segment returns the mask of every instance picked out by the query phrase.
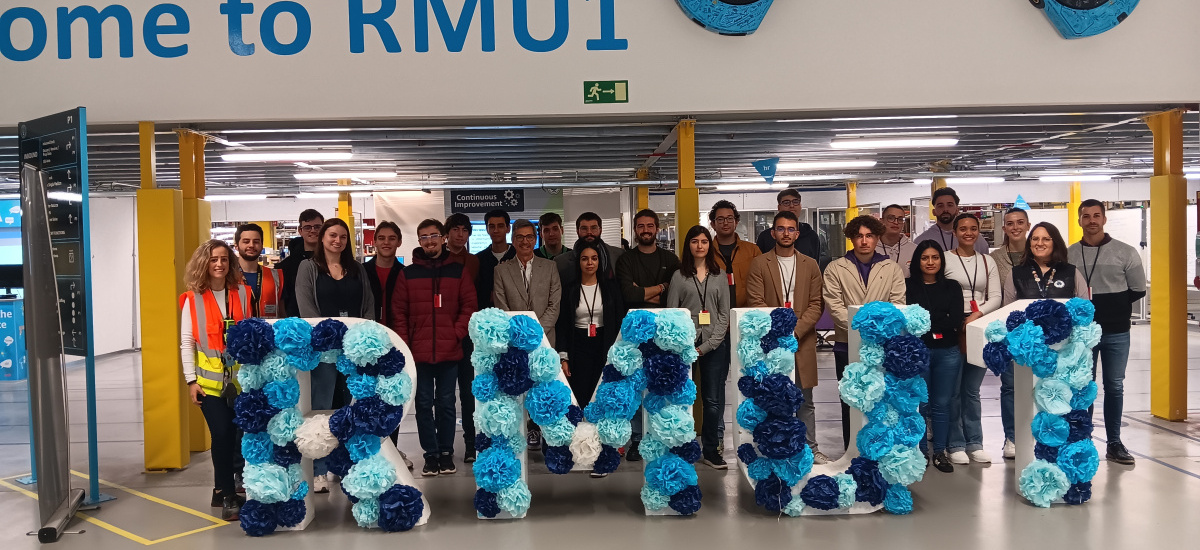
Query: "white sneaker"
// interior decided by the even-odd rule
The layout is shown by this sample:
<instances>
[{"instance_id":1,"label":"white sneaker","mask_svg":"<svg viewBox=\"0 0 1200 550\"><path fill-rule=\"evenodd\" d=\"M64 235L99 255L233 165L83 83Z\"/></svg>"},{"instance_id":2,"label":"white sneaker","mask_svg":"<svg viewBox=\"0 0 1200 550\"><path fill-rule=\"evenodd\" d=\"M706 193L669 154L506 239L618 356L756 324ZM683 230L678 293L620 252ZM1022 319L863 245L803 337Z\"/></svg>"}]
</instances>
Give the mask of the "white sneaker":
<instances>
[{"instance_id":1,"label":"white sneaker","mask_svg":"<svg viewBox=\"0 0 1200 550\"><path fill-rule=\"evenodd\" d=\"M329 492L327 475L316 475L313 479L312 489L314 493L327 493Z\"/></svg>"},{"instance_id":2,"label":"white sneaker","mask_svg":"<svg viewBox=\"0 0 1200 550\"><path fill-rule=\"evenodd\" d=\"M969 453L971 461L979 463L992 463L992 457L986 451L982 449L978 449Z\"/></svg>"},{"instance_id":3,"label":"white sneaker","mask_svg":"<svg viewBox=\"0 0 1200 550\"><path fill-rule=\"evenodd\" d=\"M814 451L813 456L813 463L817 465L827 464L827 463L831 462L829 458L820 451Z\"/></svg>"},{"instance_id":4,"label":"white sneaker","mask_svg":"<svg viewBox=\"0 0 1200 550\"><path fill-rule=\"evenodd\" d=\"M1015 459L1015 444L1010 440L1006 439L1003 446L1002 453L1004 459Z\"/></svg>"},{"instance_id":5,"label":"white sneaker","mask_svg":"<svg viewBox=\"0 0 1200 550\"><path fill-rule=\"evenodd\" d=\"M966 452L961 450L960 450L949 453L949 459L952 464L964 465L969 464L970 460Z\"/></svg>"}]
</instances>

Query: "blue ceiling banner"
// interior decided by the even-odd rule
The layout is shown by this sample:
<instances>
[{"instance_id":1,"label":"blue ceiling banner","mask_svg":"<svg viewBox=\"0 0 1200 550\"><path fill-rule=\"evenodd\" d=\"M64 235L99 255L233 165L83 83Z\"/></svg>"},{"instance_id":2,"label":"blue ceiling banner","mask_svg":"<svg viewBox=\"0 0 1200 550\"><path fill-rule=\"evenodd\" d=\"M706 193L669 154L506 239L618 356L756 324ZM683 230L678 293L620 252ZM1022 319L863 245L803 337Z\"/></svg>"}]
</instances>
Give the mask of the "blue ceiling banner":
<instances>
[{"instance_id":1,"label":"blue ceiling banner","mask_svg":"<svg viewBox=\"0 0 1200 550\"><path fill-rule=\"evenodd\" d=\"M1062 36L1067 39L1083 38L1098 35L1113 29L1125 20L1137 6L1140 0L1029 0L1033 6L1042 10Z\"/></svg>"},{"instance_id":2,"label":"blue ceiling banner","mask_svg":"<svg viewBox=\"0 0 1200 550\"><path fill-rule=\"evenodd\" d=\"M763 21L774 0L677 0L680 7L691 19L704 28L722 35L731 36L744 36L754 33Z\"/></svg>"},{"instance_id":3,"label":"blue ceiling banner","mask_svg":"<svg viewBox=\"0 0 1200 550\"><path fill-rule=\"evenodd\" d=\"M1013 207L1019 209L1027 211L1031 211L1031 208L1027 201L1019 194Z\"/></svg>"},{"instance_id":4,"label":"blue ceiling banner","mask_svg":"<svg viewBox=\"0 0 1200 550\"><path fill-rule=\"evenodd\" d=\"M780 158L778 157L756 161L752 163L755 168L769 184L772 183L775 177Z\"/></svg>"}]
</instances>

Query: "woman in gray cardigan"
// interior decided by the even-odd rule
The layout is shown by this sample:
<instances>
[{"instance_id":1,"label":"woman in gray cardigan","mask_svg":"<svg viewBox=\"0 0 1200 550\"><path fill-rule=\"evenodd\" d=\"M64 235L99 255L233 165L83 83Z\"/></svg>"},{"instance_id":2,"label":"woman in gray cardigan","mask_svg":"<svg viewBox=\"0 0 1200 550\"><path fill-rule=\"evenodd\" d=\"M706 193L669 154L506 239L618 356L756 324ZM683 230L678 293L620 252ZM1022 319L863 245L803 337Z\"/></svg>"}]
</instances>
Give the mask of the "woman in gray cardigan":
<instances>
[{"instance_id":1,"label":"woman in gray cardigan","mask_svg":"<svg viewBox=\"0 0 1200 550\"><path fill-rule=\"evenodd\" d=\"M689 309L697 329L697 364L700 375L700 390L703 406L703 424L701 436L704 463L718 470L727 469L727 465L718 450L723 437L724 428L725 390L730 361L730 348L726 337L729 324L730 288L719 266L716 248L707 229L698 225L691 228L686 235L680 269L672 276L665 307Z\"/></svg>"}]
</instances>

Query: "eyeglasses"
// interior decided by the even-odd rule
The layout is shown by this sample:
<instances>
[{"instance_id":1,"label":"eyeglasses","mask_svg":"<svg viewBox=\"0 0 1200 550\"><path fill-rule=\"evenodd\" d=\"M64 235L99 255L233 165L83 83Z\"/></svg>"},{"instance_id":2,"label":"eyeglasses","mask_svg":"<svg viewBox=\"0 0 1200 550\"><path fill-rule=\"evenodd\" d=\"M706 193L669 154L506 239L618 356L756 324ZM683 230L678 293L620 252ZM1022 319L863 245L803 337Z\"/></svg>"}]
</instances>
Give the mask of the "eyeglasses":
<instances>
[{"instance_id":1,"label":"eyeglasses","mask_svg":"<svg viewBox=\"0 0 1200 550\"><path fill-rule=\"evenodd\" d=\"M779 206L801 206L801 199L786 199L779 202Z\"/></svg>"},{"instance_id":2,"label":"eyeglasses","mask_svg":"<svg viewBox=\"0 0 1200 550\"><path fill-rule=\"evenodd\" d=\"M778 226L773 229L777 232L788 234L793 234L798 233L798 228L794 227L786 227Z\"/></svg>"},{"instance_id":3,"label":"eyeglasses","mask_svg":"<svg viewBox=\"0 0 1200 550\"><path fill-rule=\"evenodd\" d=\"M536 235L514 235L512 238L513 242L532 242L536 240Z\"/></svg>"},{"instance_id":4,"label":"eyeglasses","mask_svg":"<svg viewBox=\"0 0 1200 550\"><path fill-rule=\"evenodd\" d=\"M888 216L884 218L884 222L893 223L900 223L907 219L903 216Z\"/></svg>"},{"instance_id":5,"label":"eyeglasses","mask_svg":"<svg viewBox=\"0 0 1200 550\"><path fill-rule=\"evenodd\" d=\"M732 216L722 216L720 217L716 217L714 221L718 224L724 224L736 222L736 218Z\"/></svg>"},{"instance_id":6,"label":"eyeglasses","mask_svg":"<svg viewBox=\"0 0 1200 550\"><path fill-rule=\"evenodd\" d=\"M322 226L322 224L310 224L306 225L303 225L298 228L304 231L315 231L319 230Z\"/></svg>"},{"instance_id":7,"label":"eyeglasses","mask_svg":"<svg viewBox=\"0 0 1200 550\"><path fill-rule=\"evenodd\" d=\"M443 237L443 235L437 234L430 235L422 235L418 237L418 240L423 243L423 242L427 242L434 239L438 239Z\"/></svg>"}]
</instances>

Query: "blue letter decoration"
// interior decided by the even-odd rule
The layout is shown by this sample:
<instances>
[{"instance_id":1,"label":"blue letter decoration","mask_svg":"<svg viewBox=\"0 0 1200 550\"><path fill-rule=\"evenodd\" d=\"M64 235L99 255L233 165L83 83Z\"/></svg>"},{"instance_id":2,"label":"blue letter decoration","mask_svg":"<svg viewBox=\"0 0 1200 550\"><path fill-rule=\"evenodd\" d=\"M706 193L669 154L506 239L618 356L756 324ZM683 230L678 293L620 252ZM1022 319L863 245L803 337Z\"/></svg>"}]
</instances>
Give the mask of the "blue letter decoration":
<instances>
[{"instance_id":1,"label":"blue letter decoration","mask_svg":"<svg viewBox=\"0 0 1200 550\"><path fill-rule=\"evenodd\" d=\"M756 31L764 19L774 0L676 0L685 13L698 24L709 30L723 35L736 36L749 35Z\"/></svg>"}]
</instances>

